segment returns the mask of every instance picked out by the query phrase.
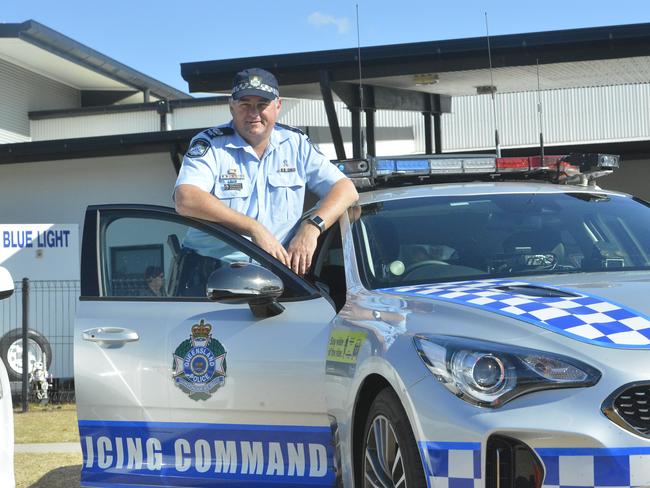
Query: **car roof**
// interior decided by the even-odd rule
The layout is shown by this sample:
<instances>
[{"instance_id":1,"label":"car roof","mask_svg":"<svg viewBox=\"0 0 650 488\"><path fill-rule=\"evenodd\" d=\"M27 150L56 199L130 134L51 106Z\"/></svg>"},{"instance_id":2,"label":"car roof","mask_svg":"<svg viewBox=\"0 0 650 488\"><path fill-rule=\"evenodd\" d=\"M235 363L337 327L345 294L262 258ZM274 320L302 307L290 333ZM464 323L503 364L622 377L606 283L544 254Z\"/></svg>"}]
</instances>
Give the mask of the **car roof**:
<instances>
[{"instance_id":1,"label":"car roof","mask_svg":"<svg viewBox=\"0 0 650 488\"><path fill-rule=\"evenodd\" d=\"M573 186L542 182L473 182L469 183L453 183L421 184L388 188L382 188L361 193L358 203L360 205L390 200L394 200L435 196L468 196L477 195L510 194L541 193L547 194L560 193L596 193L622 197L630 197L630 195L620 192L607 190L592 186Z\"/></svg>"}]
</instances>

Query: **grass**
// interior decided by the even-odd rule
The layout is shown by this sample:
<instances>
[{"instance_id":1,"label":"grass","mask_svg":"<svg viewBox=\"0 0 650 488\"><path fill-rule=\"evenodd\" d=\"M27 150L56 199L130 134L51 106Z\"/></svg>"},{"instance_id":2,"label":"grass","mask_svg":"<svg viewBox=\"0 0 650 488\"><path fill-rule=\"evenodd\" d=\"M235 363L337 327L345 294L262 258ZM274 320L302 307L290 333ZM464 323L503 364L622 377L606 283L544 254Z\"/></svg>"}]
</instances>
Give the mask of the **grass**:
<instances>
[{"instance_id":1,"label":"grass","mask_svg":"<svg viewBox=\"0 0 650 488\"><path fill-rule=\"evenodd\" d=\"M64 404L43 406L37 405L30 405L28 412L24 413L14 410L14 438L16 444L31 443L44 443L79 442L76 409L75 404Z\"/></svg>"},{"instance_id":2,"label":"grass","mask_svg":"<svg viewBox=\"0 0 650 488\"><path fill-rule=\"evenodd\" d=\"M20 453L15 455L15 466L16 488L65 488L78 487L80 483L80 474L82 459L81 454L65 453L30 454Z\"/></svg>"}]
</instances>

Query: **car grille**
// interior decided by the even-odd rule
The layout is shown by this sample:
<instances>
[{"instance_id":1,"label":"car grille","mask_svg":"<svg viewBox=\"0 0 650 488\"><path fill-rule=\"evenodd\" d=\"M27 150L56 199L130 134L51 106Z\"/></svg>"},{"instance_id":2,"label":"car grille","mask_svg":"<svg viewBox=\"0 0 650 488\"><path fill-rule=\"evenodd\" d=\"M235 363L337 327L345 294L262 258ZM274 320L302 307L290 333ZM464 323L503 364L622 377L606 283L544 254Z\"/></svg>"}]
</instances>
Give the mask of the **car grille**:
<instances>
[{"instance_id":1,"label":"car grille","mask_svg":"<svg viewBox=\"0 0 650 488\"><path fill-rule=\"evenodd\" d=\"M650 382L644 382L627 385L617 391L606 400L602 411L612 420L626 429L645 437L650 437Z\"/></svg>"}]
</instances>

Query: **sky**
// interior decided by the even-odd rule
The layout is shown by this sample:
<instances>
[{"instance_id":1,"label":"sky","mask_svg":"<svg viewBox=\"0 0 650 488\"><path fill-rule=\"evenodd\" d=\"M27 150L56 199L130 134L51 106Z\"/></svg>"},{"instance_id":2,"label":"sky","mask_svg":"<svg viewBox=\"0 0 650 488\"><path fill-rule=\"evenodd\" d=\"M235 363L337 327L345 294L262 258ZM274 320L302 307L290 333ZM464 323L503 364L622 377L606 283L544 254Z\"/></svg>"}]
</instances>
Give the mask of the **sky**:
<instances>
[{"instance_id":1,"label":"sky","mask_svg":"<svg viewBox=\"0 0 650 488\"><path fill-rule=\"evenodd\" d=\"M490 35L508 34L599 26L650 22L650 0L494 0L490 2L483 0L282 0L225 2L220 0L158 0L118 0L99 2L88 0L1 0L0 5L0 23L19 23L30 19L35 20L130 67L188 93L188 86L180 74L180 63L357 47L357 38L362 46L381 45L483 36L486 32L485 14L487 13Z\"/></svg>"}]
</instances>

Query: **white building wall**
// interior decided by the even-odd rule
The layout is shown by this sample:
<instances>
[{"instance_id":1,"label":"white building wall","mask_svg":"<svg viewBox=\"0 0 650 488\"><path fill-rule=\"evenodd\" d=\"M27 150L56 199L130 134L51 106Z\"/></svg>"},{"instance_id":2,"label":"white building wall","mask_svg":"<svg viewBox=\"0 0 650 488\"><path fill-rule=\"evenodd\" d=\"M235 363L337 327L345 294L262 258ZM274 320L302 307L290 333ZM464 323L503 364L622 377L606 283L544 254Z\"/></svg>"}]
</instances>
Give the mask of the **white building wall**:
<instances>
[{"instance_id":1,"label":"white building wall","mask_svg":"<svg viewBox=\"0 0 650 488\"><path fill-rule=\"evenodd\" d=\"M26 142L30 140L30 125L28 115L29 111L77 108L80 107L80 92L73 88L13 64L0 58L0 143Z\"/></svg>"},{"instance_id":2,"label":"white building wall","mask_svg":"<svg viewBox=\"0 0 650 488\"><path fill-rule=\"evenodd\" d=\"M176 176L169 153L94 158L0 165L0 192L4 203L0 217L0 223L6 224L23 223L78 223L82 225L86 206L93 204L116 203L142 203L172 206L172 191Z\"/></svg>"},{"instance_id":3,"label":"white building wall","mask_svg":"<svg viewBox=\"0 0 650 488\"><path fill-rule=\"evenodd\" d=\"M650 139L650 84L636 84L543 91L539 95L541 102L544 140L546 145L561 145L642 140ZM490 95L452 97L452 113L442 115L443 151L457 151L489 149L494 147L494 110ZM539 141L538 93L534 92L496 94L496 104L497 120L502 148L537 145Z\"/></svg>"},{"instance_id":4,"label":"white building wall","mask_svg":"<svg viewBox=\"0 0 650 488\"><path fill-rule=\"evenodd\" d=\"M171 115L171 126L176 130L213 127L228 122L231 118L228 104L215 104L215 105L191 107L184 107L174 109Z\"/></svg>"},{"instance_id":5,"label":"white building wall","mask_svg":"<svg viewBox=\"0 0 650 488\"><path fill-rule=\"evenodd\" d=\"M537 145L539 140L538 95L542 102L545 145L562 145L650 139L650 84L637 84L547 91L498 94L496 98L497 119L502 148L511 148ZM36 120L32 121L32 140L41 140L156 131L160 130L159 114L153 110ZM442 140L444 152L485 150L494 148L494 118L493 105L489 95L457 97L452 99L452 113L442 115ZM419 153L424 152L424 125L422 115L418 112L378 110L376 114L376 134L378 154ZM322 101L312 100L284 99L279 122L308 129L311 137L329 157L334 157L334 150ZM214 105L176 108L168 117L169 128L173 130L209 127L226 122L231 119L227 103ZM343 135L346 151L351 154L350 112L342 102L335 102L335 107ZM0 141L8 135L0 125Z\"/></svg>"},{"instance_id":6,"label":"white building wall","mask_svg":"<svg viewBox=\"0 0 650 488\"><path fill-rule=\"evenodd\" d=\"M143 110L92 115L68 116L35 120L31 121L32 141L88 137L110 135L160 131L160 115L154 110Z\"/></svg>"}]
</instances>

